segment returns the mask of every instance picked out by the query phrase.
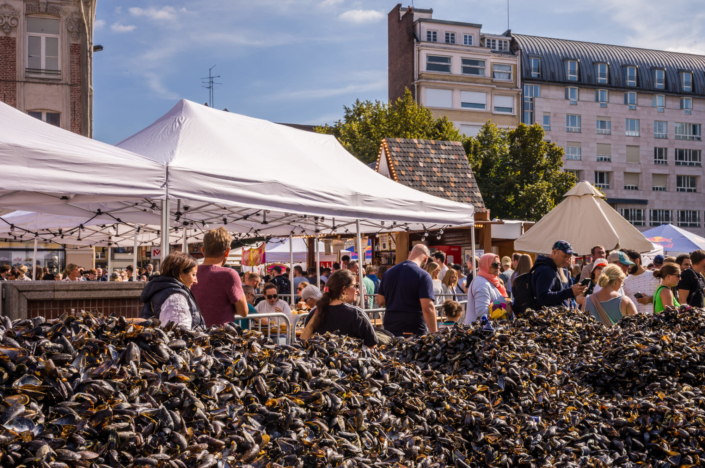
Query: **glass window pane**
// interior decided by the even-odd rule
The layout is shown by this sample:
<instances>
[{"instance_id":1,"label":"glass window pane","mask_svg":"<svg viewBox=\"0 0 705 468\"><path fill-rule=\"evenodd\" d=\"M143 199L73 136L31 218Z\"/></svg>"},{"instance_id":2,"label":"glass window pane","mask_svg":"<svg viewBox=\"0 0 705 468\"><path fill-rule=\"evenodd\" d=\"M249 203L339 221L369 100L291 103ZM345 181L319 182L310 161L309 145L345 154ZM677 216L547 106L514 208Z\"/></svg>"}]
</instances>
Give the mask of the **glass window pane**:
<instances>
[{"instance_id":1,"label":"glass window pane","mask_svg":"<svg viewBox=\"0 0 705 468\"><path fill-rule=\"evenodd\" d=\"M59 40L55 37L47 37L45 40L45 53L46 57L58 57L58 44Z\"/></svg>"},{"instance_id":2,"label":"glass window pane","mask_svg":"<svg viewBox=\"0 0 705 468\"><path fill-rule=\"evenodd\" d=\"M41 42L42 38L39 36L33 36L29 35L28 38L28 63L27 67L31 69L42 69L41 58Z\"/></svg>"},{"instance_id":3,"label":"glass window pane","mask_svg":"<svg viewBox=\"0 0 705 468\"><path fill-rule=\"evenodd\" d=\"M42 120L42 112L33 111L29 111L28 114L29 115L37 119Z\"/></svg>"},{"instance_id":4,"label":"glass window pane","mask_svg":"<svg viewBox=\"0 0 705 468\"><path fill-rule=\"evenodd\" d=\"M60 114L58 113L53 113L47 112L46 115L46 122L52 125L59 126L60 126Z\"/></svg>"},{"instance_id":5,"label":"glass window pane","mask_svg":"<svg viewBox=\"0 0 705 468\"><path fill-rule=\"evenodd\" d=\"M31 33L37 33L46 34L59 35L60 29L60 20L48 18L28 17L27 20L27 31Z\"/></svg>"}]
</instances>

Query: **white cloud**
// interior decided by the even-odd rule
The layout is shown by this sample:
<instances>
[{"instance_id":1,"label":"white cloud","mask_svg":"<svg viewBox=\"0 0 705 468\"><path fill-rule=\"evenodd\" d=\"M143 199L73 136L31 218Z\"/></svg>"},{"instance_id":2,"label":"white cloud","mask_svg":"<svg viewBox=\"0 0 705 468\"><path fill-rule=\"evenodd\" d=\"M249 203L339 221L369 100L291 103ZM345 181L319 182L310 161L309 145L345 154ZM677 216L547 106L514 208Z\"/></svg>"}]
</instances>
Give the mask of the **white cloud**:
<instances>
[{"instance_id":1,"label":"white cloud","mask_svg":"<svg viewBox=\"0 0 705 468\"><path fill-rule=\"evenodd\" d=\"M122 8L123 7L119 6L115 8L115 13L117 14L121 14L122 10Z\"/></svg>"},{"instance_id":2,"label":"white cloud","mask_svg":"<svg viewBox=\"0 0 705 468\"><path fill-rule=\"evenodd\" d=\"M106 24L105 20L96 20L94 25L94 29L97 30L98 30L102 29L105 25Z\"/></svg>"},{"instance_id":3,"label":"white cloud","mask_svg":"<svg viewBox=\"0 0 705 468\"><path fill-rule=\"evenodd\" d=\"M146 79L147 84L150 89L155 93L157 98L172 100L179 99L180 97L178 94L168 90L166 86L162 82L162 78L155 73L151 72L144 72L143 74Z\"/></svg>"},{"instance_id":4,"label":"white cloud","mask_svg":"<svg viewBox=\"0 0 705 468\"><path fill-rule=\"evenodd\" d=\"M353 9L355 10L350 10L343 13L339 16L339 19L345 21L357 24L369 23L376 22L381 20L385 17L384 13L375 10L371 10Z\"/></svg>"},{"instance_id":5,"label":"white cloud","mask_svg":"<svg viewBox=\"0 0 705 468\"><path fill-rule=\"evenodd\" d=\"M133 7L129 8L129 11L132 16L139 17L143 16L153 20L176 20L176 10L172 7L166 6L160 9L156 9L152 7L144 9L137 7Z\"/></svg>"},{"instance_id":6,"label":"white cloud","mask_svg":"<svg viewBox=\"0 0 705 468\"><path fill-rule=\"evenodd\" d=\"M388 83L386 78L365 83L350 84L334 88L319 88L286 92L278 93L268 97L272 100L306 100L319 99L354 93L359 93L373 91L377 91L385 88Z\"/></svg>"},{"instance_id":7,"label":"white cloud","mask_svg":"<svg viewBox=\"0 0 705 468\"><path fill-rule=\"evenodd\" d=\"M337 5L342 4L344 0L323 0L320 4L320 6L324 7L328 7Z\"/></svg>"},{"instance_id":8,"label":"white cloud","mask_svg":"<svg viewBox=\"0 0 705 468\"><path fill-rule=\"evenodd\" d=\"M134 31L137 27L134 25L123 25L119 23L115 23L111 25L111 30L118 33L125 33Z\"/></svg>"}]
</instances>

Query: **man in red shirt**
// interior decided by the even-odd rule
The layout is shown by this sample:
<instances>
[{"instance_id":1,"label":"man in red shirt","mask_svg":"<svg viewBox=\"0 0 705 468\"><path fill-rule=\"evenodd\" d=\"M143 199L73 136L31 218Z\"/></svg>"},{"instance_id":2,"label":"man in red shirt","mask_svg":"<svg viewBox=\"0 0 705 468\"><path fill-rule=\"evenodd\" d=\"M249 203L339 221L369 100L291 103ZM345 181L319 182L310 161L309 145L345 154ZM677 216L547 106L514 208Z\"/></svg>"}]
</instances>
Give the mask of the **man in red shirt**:
<instances>
[{"instance_id":1,"label":"man in red shirt","mask_svg":"<svg viewBox=\"0 0 705 468\"><path fill-rule=\"evenodd\" d=\"M198 283L193 285L191 290L201 311L207 327L233 322L235 316L248 317L248 306L239 275L234 269L223 267L229 255L232 238L225 228L221 227L207 232L204 237L202 251L205 257L203 264L199 266L197 271Z\"/></svg>"}]
</instances>

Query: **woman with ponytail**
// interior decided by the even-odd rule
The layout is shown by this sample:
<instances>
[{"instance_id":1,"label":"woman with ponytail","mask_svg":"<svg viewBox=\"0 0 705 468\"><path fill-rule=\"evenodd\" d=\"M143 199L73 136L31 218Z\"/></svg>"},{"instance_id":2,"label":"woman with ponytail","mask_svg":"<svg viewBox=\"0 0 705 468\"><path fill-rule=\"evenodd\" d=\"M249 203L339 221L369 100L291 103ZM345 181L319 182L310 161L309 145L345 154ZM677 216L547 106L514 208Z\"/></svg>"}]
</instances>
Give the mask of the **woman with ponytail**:
<instances>
[{"instance_id":1,"label":"woman with ponytail","mask_svg":"<svg viewBox=\"0 0 705 468\"><path fill-rule=\"evenodd\" d=\"M677 263L664 263L660 270L654 270L653 277L661 281L661 285L657 288L653 298L654 308L654 314L657 314L665 310L666 307L680 308L680 304L672 292L672 288L676 287L680 281L681 271Z\"/></svg>"},{"instance_id":2,"label":"woman with ponytail","mask_svg":"<svg viewBox=\"0 0 705 468\"><path fill-rule=\"evenodd\" d=\"M356 278L348 269L335 271L326 281L326 291L316 305L316 310L306 318L306 326L301 336L301 340L308 340L313 334L318 333L322 334L328 332L361 339L366 346L372 347L378 344L378 340L371 323L366 314L358 307L352 305L356 299L359 292Z\"/></svg>"}]
</instances>

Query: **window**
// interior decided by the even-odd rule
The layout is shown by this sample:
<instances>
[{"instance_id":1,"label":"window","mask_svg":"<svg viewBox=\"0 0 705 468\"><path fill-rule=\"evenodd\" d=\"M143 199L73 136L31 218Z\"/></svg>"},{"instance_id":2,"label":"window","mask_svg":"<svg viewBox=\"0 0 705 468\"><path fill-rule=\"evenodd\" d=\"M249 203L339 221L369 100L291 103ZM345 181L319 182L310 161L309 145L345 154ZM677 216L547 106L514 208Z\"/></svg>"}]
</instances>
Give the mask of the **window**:
<instances>
[{"instance_id":1,"label":"window","mask_svg":"<svg viewBox=\"0 0 705 468\"><path fill-rule=\"evenodd\" d=\"M566 160L581 160L581 142L568 142L566 145Z\"/></svg>"},{"instance_id":2,"label":"window","mask_svg":"<svg viewBox=\"0 0 705 468\"><path fill-rule=\"evenodd\" d=\"M595 72L597 83L602 84L608 84L608 65L603 63L599 63L595 65Z\"/></svg>"},{"instance_id":3,"label":"window","mask_svg":"<svg viewBox=\"0 0 705 468\"><path fill-rule=\"evenodd\" d=\"M688 176L676 175L676 192L696 192L697 182L697 178L694 176Z\"/></svg>"},{"instance_id":4,"label":"window","mask_svg":"<svg viewBox=\"0 0 705 468\"><path fill-rule=\"evenodd\" d=\"M473 44L473 35L464 34L463 37L463 45L470 46L474 45Z\"/></svg>"},{"instance_id":5,"label":"window","mask_svg":"<svg viewBox=\"0 0 705 468\"><path fill-rule=\"evenodd\" d=\"M455 33L450 32L446 32L445 35L445 43L450 44L455 44L456 42L456 37Z\"/></svg>"},{"instance_id":6,"label":"window","mask_svg":"<svg viewBox=\"0 0 705 468\"><path fill-rule=\"evenodd\" d=\"M663 192L667 191L667 174L652 174L652 191L656 191Z\"/></svg>"},{"instance_id":7,"label":"window","mask_svg":"<svg viewBox=\"0 0 705 468\"><path fill-rule=\"evenodd\" d=\"M690 98L681 98L680 101L680 109L685 111L685 115L686 114L690 115L692 112L692 99Z\"/></svg>"},{"instance_id":8,"label":"window","mask_svg":"<svg viewBox=\"0 0 705 468\"><path fill-rule=\"evenodd\" d=\"M664 70L656 69L657 70L653 70L653 74L654 88L657 89L665 89L665 72Z\"/></svg>"},{"instance_id":9,"label":"window","mask_svg":"<svg viewBox=\"0 0 705 468\"><path fill-rule=\"evenodd\" d=\"M652 99L652 101L653 107L657 108L657 112L664 112L665 106L665 96L663 95L654 95Z\"/></svg>"},{"instance_id":10,"label":"window","mask_svg":"<svg viewBox=\"0 0 705 468\"><path fill-rule=\"evenodd\" d=\"M638 137L639 135L639 119L626 119L626 135L629 136L634 136Z\"/></svg>"},{"instance_id":11,"label":"window","mask_svg":"<svg viewBox=\"0 0 705 468\"><path fill-rule=\"evenodd\" d=\"M596 122L597 134L601 134L610 135L611 133L611 120L608 118L602 117L598 117Z\"/></svg>"},{"instance_id":12,"label":"window","mask_svg":"<svg viewBox=\"0 0 705 468\"><path fill-rule=\"evenodd\" d=\"M667 137L667 122L665 121L655 121L654 124L654 137L658 139L666 139Z\"/></svg>"},{"instance_id":13,"label":"window","mask_svg":"<svg viewBox=\"0 0 705 468\"><path fill-rule=\"evenodd\" d=\"M627 145L626 148L626 160L627 164L640 164L640 146L635 146Z\"/></svg>"},{"instance_id":14,"label":"window","mask_svg":"<svg viewBox=\"0 0 705 468\"><path fill-rule=\"evenodd\" d=\"M681 72L681 81L682 91L685 92L691 92L692 90L692 73L688 72Z\"/></svg>"},{"instance_id":15,"label":"window","mask_svg":"<svg viewBox=\"0 0 705 468\"><path fill-rule=\"evenodd\" d=\"M531 76L533 78L539 78L540 76L540 59L538 58L530 58L530 62Z\"/></svg>"},{"instance_id":16,"label":"window","mask_svg":"<svg viewBox=\"0 0 705 468\"><path fill-rule=\"evenodd\" d=\"M426 88L426 106L431 107L452 108L452 90L434 89Z\"/></svg>"},{"instance_id":17,"label":"window","mask_svg":"<svg viewBox=\"0 0 705 468\"><path fill-rule=\"evenodd\" d=\"M573 60L569 60L565 62L566 66L566 76L568 81L578 81L578 62Z\"/></svg>"},{"instance_id":18,"label":"window","mask_svg":"<svg viewBox=\"0 0 705 468\"><path fill-rule=\"evenodd\" d=\"M476 92L469 92L461 91L461 107L464 108L486 110L486 93Z\"/></svg>"},{"instance_id":19,"label":"window","mask_svg":"<svg viewBox=\"0 0 705 468\"><path fill-rule=\"evenodd\" d=\"M510 96L494 96L494 112L505 113L513 113L514 98Z\"/></svg>"},{"instance_id":20,"label":"window","mask_svg":"<svg viewBox=\"0 0 705 468\"><path fill-rule=\"evenodd\" d=\"M543 127L544 131L550 131L551 129L551 123L550 114L546 113L543 116Z\"/></svg>"},{"instance_id":21,"label":"window","mask_svg":"<svg viewBox=\"0 0 705 468\"><path fill-rule=\"evenodd\" d=\"M490 48L492 50L505 51L509 51L509 42L504 40L490 39L485 39L485 44L486 48Z\"/></svg>"},{"instance_id":22,"label":"window","mask_svg":"<svg viewBox=\"0 0 705 468\"><path fill-rule=\"evenodd\" d=\"M635 110L637 105L637 93L633 92L626 92L628 93L624 93L624 104L629 106L629 109Z\"/></svg>"},{"instance_id":23,"label":"window","mask_svg":"<svg viewBox=\"0 0 705 468\"><path fill-rule=\"evenodd\" d=\"M639 181L640 173L624 173L624 190L635 191L639 190Z\"/></svg>"},{"instance_id":24,"label":"window","mask_svg":"<svg viewBox=\"0 0 705 468\"><path fill-rule=\"evenodd\" d=\"M700 212L695 210L677 210L677 225L680 227L689 227L693 228L696 227L700 227Z\"/></svg>"},{"instance_id":25,"label":"window","mask_svg":"<svg viewBox=\"0 0 705 468\"><path fill-rule=\"evenodd\" d=\"M632 66L628 66L624 68L625 72L625 85L631 87L637 87L637 71L636 67Z\"/></svg>"},{"instance_id":26,"label":"window","mask_svg":"<svg viewBox=\"0 0 705 468\"><path fill-rule=\"evenodd\" d=\"M566 132L581 133L581 115L575 115L568 114L566 117Z\"/></svg>"},{"instance_id":27,"label":"window","mask_svg":"<svg viewBox=\"0 0 705 468\"><path fill-rule=\"evenodd\" d=\"M427 41L430 42L437 42L437 31L427 31Z\"/></svg>"},{"instance_id":28,"label":"window","mask_svg":"<svg viewBox=\"0 0 705 468\"><path fill-rule=\"evenodd\" d=\"M49 112L37 111L29 111L28 115L38 119L55 126L60 127L60 113Z\"/></svg>"},{"instance_id":29,"label":"window","mask_svg":"<svg viewBox=\"0 0 705 468\"><path fill-rule=\"evenodd\" d=\"M567 170L564 172L570 173L574 175L577 181L580 181L581 179L581 171L579 170Z\"/></svg>"},{"instance_id":30,"label":"window","mask_svg":"<svg viewBox=\"0 0 705 468\"><path fill-rule=\"evenodd\" d=\"M540 97L540 85L524 85L524 106L523 123L531 126L534 122L534 98Z\"/></svg>"},{"instance_id":31,"label":"window","mask_svg":"<svg viewBox=\"0 0 705 468\"><path fill-rule=\"evenodd\" d=\"M602 189L610 189L610 172L605 172L595 171L595 187Z\"/></svg>"},{"instance_id":32,"label":"window","mask_svg":"<svg viewBox=\"0 0 705 468\"><path fill-rule=\"evenodd\" d=\"M59 60L59 44L60 20L56 19L33 17L27 17L27 46L28 54L26 73L58 76L60 75Z\"/></svg>"},{"instance_id":33,"label":"window","mask_svg":"<svg viewBox=\"0 0 705 468\"><path fill-rule=\"evenodd\" d=\"M671 224L673 221L672 210L664 209L654 209L650 211L650 226L659 226L665 224Z\"/></svg>"},{"instance_id":34,"label":"window","mask_svg":"<svg viewBox=\"0 0 705 468\"><path fill-rule=\"evenodd\" d=\"M510 65L497 64L493 64L493 79L502 80L512 80L512 66Z\"/></svg>"},{"instance_id":35,"label":"window","mask_svg":"<svg viewBox=\"0 0 705 468\"><path fill-rule=\"evenodd\" d=\"M480 76L485 76L485 61L481 60L467 59L462 58L461 61L461 68L462 74Z\"/></svg>"},{"instance_id":36,"label":"window","mask_svg":"<svg viewBox=\"0 0 705 468\"><path fill-rule=\"evenodd\" d=\"M694 166L698 167L701 166L701 150L681 149L675 149L675 166Z\"/></svg>"},{"instance_id":37,"label":"window","mask_svg":"<svg viewBox=\"0 0 705 468\"><path fill-rule=\"evenodd\" d=\"M597 143L597 162L611 162L611 144Z\"/></svg>"},{"instance_id":38,"label":"window","mask_svg":"<svg viewBox=\"0 0 705 468\"><path fill-rule=\"evenodd\" d=\"M579 99L579 93L578 88L570 87L569 87L565 89L565 99L570 101L571 106L572 105L577 105L577 103Z\"/></svg>"},{"instance_id":39,"label":"window","mask_svg":"<svg viewBox=\"0 0 705 468\"><path fill-rule=\"evenodd\" d=\"M427 65L426 70L429 71L433 71L451 73L451 58L442 56L434 56L428 55L426 58Z\"/></svg>"},{"instance_id":40,"label":"window","mask_svg":"<svg viewBox=\"0 0 705 468\"><path fill-rule=\"evenodd\" d=\"M480 132L482 128L481 126L477 125L461 125L461 133L464 134L469 137L471 136L473 137L477 136Z\"/></svg>"},{"instance_id":41,"label":"window","mask_svg":"<svg viewBox=\"0 0 705 468\"><path fill-rule=\"evenodd\" d=\"M620 213L623 218L635 226L646 226L645 217L645 209L625 208L627 209L620 209Z\"/></svg>"},{"instance_id":42,"label":"window","mask_svg":"<svg viewBox=\"0 0 705 468\"><path fill-rule=\"evenodd\" d=\"M599 102L600 103L600 107L607 107L608 99L608 91L606 90L595 90L595 102Z\"/></svg>"},{"instance_id":43,"label":"window","mask_svg":"<svg viewBox=\"0 0 705 468\"><path fill-rule=\"evenodd\" d=\"M701 124L681 123L675 123L675 140L688 140L701 141Z\"/></svg>"},{"instance_id":44,"label":"window","mask_svg":"<svg viewBox=\"0 0 705 468\"><path fill-rule=\"evenodd\" d=\"M667 148L659 147L655 147L654 150L654 164L657 165L667 165Z\"/></svg>"}]
</instances>

